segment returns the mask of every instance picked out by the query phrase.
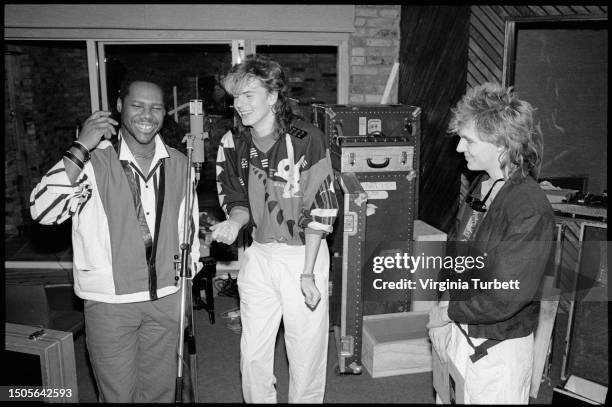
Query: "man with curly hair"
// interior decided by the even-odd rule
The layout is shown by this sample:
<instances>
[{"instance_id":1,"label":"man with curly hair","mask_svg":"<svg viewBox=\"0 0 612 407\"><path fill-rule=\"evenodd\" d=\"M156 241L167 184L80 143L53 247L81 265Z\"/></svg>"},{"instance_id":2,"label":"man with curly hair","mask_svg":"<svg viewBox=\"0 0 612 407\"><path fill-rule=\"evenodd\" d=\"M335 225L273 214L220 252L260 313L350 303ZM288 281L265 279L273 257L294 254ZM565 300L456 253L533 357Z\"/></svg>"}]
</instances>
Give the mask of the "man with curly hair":
<instances>
[{"instance_id":1,"label":"man with curly hair","mask_svg":"<svg viewBox=\"0 0 612 407\"><path fill-rule=\"evenodd\" d=\"M329 324L328 319L328 295L329 253L324 235L331 233L338 206L333 188L331 163L326 141L322 132L294 115L288 100L286 80L280 65L273 60L258 54L233 67L223 82L226 90L233 95L237 126L222 138L217 157L217 174L219 201L229 219L213 227L213 238L229 245L235 240L240 229L246 227L252 231L253 244L245 250L238 277L242 326L241 347L242 394L247 403L276 403L275 378L273 372L275 341L281 318L284 324L284 334L290 372L289 403L322 403L325 389Z\"/></svg>"}]
</instances>

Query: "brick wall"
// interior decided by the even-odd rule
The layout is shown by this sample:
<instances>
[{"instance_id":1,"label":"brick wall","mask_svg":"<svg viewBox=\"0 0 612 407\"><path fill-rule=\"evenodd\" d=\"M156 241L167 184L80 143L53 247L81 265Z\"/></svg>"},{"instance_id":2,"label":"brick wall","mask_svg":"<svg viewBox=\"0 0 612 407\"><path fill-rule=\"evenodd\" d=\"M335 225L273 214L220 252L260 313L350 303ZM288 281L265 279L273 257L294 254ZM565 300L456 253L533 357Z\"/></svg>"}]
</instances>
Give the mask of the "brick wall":
<instances>
[{"instance_id":1,"label":"brick wall","mask_svg":"<svg viewBox=\"0 0 612 407\"><path fill-rule=\"evenodd\" d=\"M17 232L17 226L22 223L22 217L21 204L19 200L19 176L17 168L18 150L15 141L15 130L10 108L10 101L8 89L8 83L5 78L4 90L5 96L5 117L4 149L5 155L4 157L5 169L4 175L5 179L5 193L4 197L5 209L5 233L10 234ZM8 60L4 63L10 63Z\"/></svg>"},{"instance_id":2,"label":"brick wall","mask_svg":"<svg viewBox=\"0 0 612 407\"><path fill-rule=\"evenodd\" d=\"M399 54L400 33L399 26L401 6L397 5L355 5L355 31L351 36L349 42L350 56L350 79L349 100L350 104L376 104L380 102L393 64L397 59ZM397 103L397 78L389 96L388 103Z\"/></svg>"},{"instance_id":3,"label":"brick wall","mask_svg":"<svg viewBox=\"0 0 612 407\"><path fill-rule=\"evenodd\" d=\"M26 132L25 144L33 183L37 183L43 173L56 163L64 150L74 138L77 119L82 122L90 115L91 111L86 50L84 43L69 43L56 46L43 45L21 46L21 50L24 54L21 65L23 86L18 96L21 100Z\"/></svg>"},{"instance_id":4,"label":"brick wall","mask_svg":"<svg viewBox=\"0 0 612 407\"><path fill-rule=\"evenodd\" d=\"M8 86L14 86L16 97L14 109L16 114L14 122L7 120L5 126L5 150L7 155L5 162L5 233L15 233L19 228L31 222L27 205L29 193L45 172L58 161L62 153L74 137L77 118L82 121L91 113L86 51L85 42L39 43L21 43L7 44L7 49L12 52L15 59L13 82L9 83L5 74L5 90L8 95ZM8 110L8 97L4 96L6 104L5 118Z\"/></svg>"},{"instance_id":5,"label":"brick wall","mask_svg":"<svg viewBox=\"0 0 612 407\"><path fill-rule=\"evenodd\" d=\"M325 103L337 103L337 53L335 47L297 46L265 46L257 48L258 53L267 55L276 60L282 65L287 79L290 96L299 100L303 104L307 105L312 102Z\"/></svg>"}]
</instances>

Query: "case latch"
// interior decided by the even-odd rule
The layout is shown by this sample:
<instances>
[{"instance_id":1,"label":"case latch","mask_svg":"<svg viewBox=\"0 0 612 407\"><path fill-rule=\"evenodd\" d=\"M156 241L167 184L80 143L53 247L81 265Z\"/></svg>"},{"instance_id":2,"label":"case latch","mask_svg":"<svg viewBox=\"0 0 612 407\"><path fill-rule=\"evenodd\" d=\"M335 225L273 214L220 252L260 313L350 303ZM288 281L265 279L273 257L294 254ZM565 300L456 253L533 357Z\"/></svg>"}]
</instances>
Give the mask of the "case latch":
<instances>
[{"instance_id":1,"label":"case latch","mask_svg":"<svg viewBox=\"0 0 612 407\"><path fill-rule=\"evenodd\" d=\"M354 352L354 337L352 336L342 336L341 339L341 346L340 355L344 357L348 357L353 356Z\"/></svg>"}]
</instances>

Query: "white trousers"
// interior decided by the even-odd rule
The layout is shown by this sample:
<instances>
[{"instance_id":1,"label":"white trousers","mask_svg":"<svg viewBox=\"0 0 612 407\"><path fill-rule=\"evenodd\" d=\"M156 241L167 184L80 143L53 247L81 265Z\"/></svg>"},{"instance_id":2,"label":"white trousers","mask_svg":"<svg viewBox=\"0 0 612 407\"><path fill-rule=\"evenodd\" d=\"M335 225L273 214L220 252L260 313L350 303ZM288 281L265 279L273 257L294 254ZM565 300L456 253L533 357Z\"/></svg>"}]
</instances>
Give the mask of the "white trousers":
<instances>
[{"instance_id":1,"label":"white trousers","mask_svg":"<svg viewBox=\"0 0 612 407\"><path fill-rule=\"evenodd\" d=\"M241 346L241 367L243 397L247 403L277 403L277 398L275 386L276 379L273 373L275 341L281 319L283 319L285 343L289 364L289 386L288 403L322 403L326 381L326 369L329 327L328 307L329 254L326 241L322 239L314 268L315 282L322 298L314 311L307 306L299 283L305 259L305 246L293 246L277 243L262 244L255 242L245 250L238 278L242 327Z\"/></svg>"},{"instance_id":2,"label":"white trousers","mask_svg":"<svg viewBox=\"0 0 612 407\"><path fill-rule=\"evenodd\" d=\"M456 324L452 323L451 338L447 350L447 354L452 360L464 379L464 404L528 404L533 360L533 334L521 338L509 339L503 341L488 349L488 354L473 364L469 357L474 353L473 348L469 346L467 340ZM482 338L470 338L476 347L487 339ZM462 324L463 328L467 331L467 326Z\"/></svg>"}]
</instances>

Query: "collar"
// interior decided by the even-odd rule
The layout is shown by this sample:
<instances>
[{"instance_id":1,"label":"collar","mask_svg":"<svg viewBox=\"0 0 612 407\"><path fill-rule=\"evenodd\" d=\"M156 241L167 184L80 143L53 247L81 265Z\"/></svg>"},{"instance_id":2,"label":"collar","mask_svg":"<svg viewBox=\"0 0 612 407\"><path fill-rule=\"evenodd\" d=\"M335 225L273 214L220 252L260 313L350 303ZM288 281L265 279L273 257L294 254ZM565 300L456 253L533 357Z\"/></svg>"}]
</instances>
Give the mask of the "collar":
<instances>
[{"instance_id":1,"label":"collar","mask_svg":"<svg viewBox=\"0 0 612 407\"><path fill-rule=\"evenodd\" d=\"M155 167L158 161L170 157L166 146L158 132L158 134L156 134L154 139L155 147L155 152L151 164L151 168ZM137 163L127 143L124 142L121 130L119 130L118 139L121 141L119 153L119 161L128 161L137 165Z\"/></svg>"},{"instance_id":2,"label":"collar","mask_svg":"<svg viewBox=\"0 0 612 407\"><path fill-rule=\"evenodd\" d=\"M523 177L520 170L510 175L504 184L499 190L493 201L489 206L488 211L490 213L497 210L497 207L502 204L505 200L508 193L517 185L527 181L527 179L532 176ZM481 185L482 181L489 178L486 173L477 180L478 185Z\"/></svg>"}]
</instances>

